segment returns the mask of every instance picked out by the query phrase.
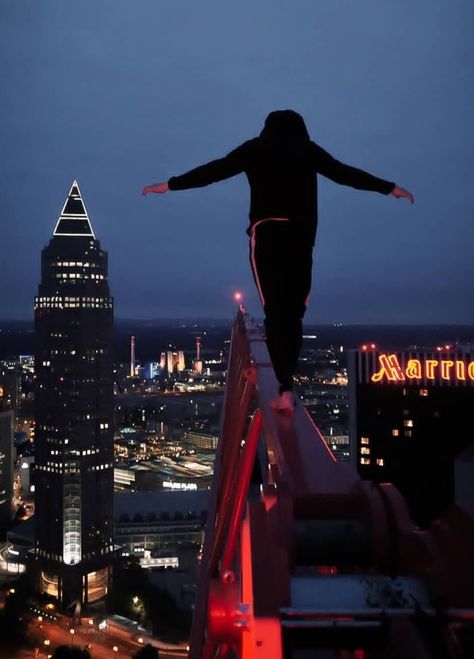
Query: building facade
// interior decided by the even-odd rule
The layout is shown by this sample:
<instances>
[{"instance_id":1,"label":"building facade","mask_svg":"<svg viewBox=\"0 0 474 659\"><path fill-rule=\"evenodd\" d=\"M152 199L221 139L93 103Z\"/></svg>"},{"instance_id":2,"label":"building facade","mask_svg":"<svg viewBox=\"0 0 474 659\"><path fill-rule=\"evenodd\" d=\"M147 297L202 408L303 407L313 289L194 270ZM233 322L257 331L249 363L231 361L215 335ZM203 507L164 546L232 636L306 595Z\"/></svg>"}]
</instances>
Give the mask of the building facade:
<instances>
[{"instance_id":1,"label":"building facade","mask_svg":"<svg viewBox=\"0 0 474 659\"><path fill-rule=\"evenodd\" d=\"M107 255L95 237L77 182L74 180L49 244L42 251L41 281L35 303L36 352L35 357L36 389L35 486L36 525L34 558L40 591L56 597L62 607L90 605L103 599L109 588L114 554L113 539L113 370L112 361L113 301L109 293Z\"/></svg>"},{"instance_id":2,"label":"building facade","mask_svg":"<svg viewBox=\"0 0 474 659\"><path fill-rule=\"evenodd\" d=\"M415 522L426 528L455 498L456 461L466 449L474 444L474 421L472 410L474 403L474 354L470 351L452 350L380 352L368 349L349 352L349 382L350 450L351 460L363 478L377 482L391 482L403 493Z\"/></svg>"},{"instance_id":3,"label":"building facade","mask_svg":"<svg viewBox=\"0 0 474 659\"><path fill-rule=\"evenodd\" d=\"M139 557L142 567L179 567L180 551L191 547L200 548L209 502L210 491L180 492L149 491L129 493L115 493L115 518L116 540L121 547L123 555Z\"/></svg>"}]
</instances>

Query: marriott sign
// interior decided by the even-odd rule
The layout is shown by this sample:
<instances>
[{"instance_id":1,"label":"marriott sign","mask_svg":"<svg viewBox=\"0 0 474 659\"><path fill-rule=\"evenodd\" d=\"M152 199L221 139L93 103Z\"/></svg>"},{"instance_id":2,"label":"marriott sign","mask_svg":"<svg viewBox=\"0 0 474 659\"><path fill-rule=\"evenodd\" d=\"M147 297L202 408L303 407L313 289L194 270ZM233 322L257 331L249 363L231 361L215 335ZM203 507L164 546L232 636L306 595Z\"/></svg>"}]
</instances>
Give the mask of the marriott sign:
<instances>
[{"instance_id":1,"label":"marriott sign","mask_svg":"<svg viewBox=\"0 0 474 659\"><path fill-rule=\"evenodd\" d=\"M382 353L370 351L359 352L358 369L358 382L363 383L387 383L409 385L441 385L474 386L474 361L472 353L467 354L419 352L390 352Z\"/></svg>"}]
</instances>

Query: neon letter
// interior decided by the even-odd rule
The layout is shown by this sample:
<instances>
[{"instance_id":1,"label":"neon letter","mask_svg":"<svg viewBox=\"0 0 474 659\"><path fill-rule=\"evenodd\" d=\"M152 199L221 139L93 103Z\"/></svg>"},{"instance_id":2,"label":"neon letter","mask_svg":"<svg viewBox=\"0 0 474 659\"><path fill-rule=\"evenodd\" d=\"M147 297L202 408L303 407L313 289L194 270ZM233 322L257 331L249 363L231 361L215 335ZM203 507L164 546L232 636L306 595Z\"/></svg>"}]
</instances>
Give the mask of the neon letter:
<instances>
[{"instance_id":1,"label":"neon letter","mask_svg":"<svg viewBox=\"0 0 474 659\"><path fill-rule=\"evenodd\" d=\"M465 381L466 379L466 370L464 361L462 361L458 360L457 362L456 360L456 376L458 380Z\"/></svg>"},{"instance_id":2,"label":"neon letter","mask_svg":"<svg viewBox=\"0 0 474 659\"><path fill-rule=\"evenodd\" d=\"M474 380L474 362L470 362L468 366L468 375L469 379Z\"/></svg>"},{"instance_id":3,"label":"neon letter","mask_svg":"<svg viewBox=\"0 0 474 659\"><path fill-rule=\"evenodd\" d=\"M450 360L442 360L441 363L441 371L442 379L449 380L451 379L451 374L450 372L454 364L454 362Z\"/></svg>"},{"instance_id":4,"label":"neon letter","mask_svg":"<svg viewBox=\"0 0 474 659\"><path fill-rule=\"evenodd\" d=\"M438 360L426 360L426 375L428 379L434 380L435 378L434 370L436 366L440 365L439 364Z\"/></svg>"},{"instance_id":5,"label":"neon letter","mask_svg":"<svg viewBox=\"0 0 474 659\"><path fill-rule=\"evenodd\" d=\"M383 354L379 356L380 370L376 373L373 374L371 380L374 382L380 382L384 376L391 381L402 381L406 379L401 369L396 355L394 354L389 355Z\"/></svg>"},{"instance_id":6,"label":"neon letter","mask_svg":"<svg viewBox=\"0 0 474 659\"><path fill-rule=\"evenodd\" d=\"M422 379L422 371L421 362L416 359L412 359L408 361L406 369L406 374L409 379Z\"/></svg>"}]
</instances>

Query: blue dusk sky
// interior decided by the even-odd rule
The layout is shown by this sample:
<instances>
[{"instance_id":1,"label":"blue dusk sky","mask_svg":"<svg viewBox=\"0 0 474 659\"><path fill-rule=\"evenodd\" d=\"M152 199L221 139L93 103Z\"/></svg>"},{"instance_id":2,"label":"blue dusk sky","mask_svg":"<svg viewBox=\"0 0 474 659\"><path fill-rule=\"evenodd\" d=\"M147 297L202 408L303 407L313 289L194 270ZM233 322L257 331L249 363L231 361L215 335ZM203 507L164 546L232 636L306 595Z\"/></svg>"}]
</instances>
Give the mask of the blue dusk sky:
<instances>
[{"instance_id":1,"label":"blue dusk sky","mask_svg":"<svg viewBox=\"0 0 474 659\"><path fill-rule=\"evenodd\" d=\"M200 0L99 0L3 0L0 5L1 144L0 201L0 318L31 319L33 300L39 280L40 252L49 239L73 179L77 179L97 237L109 254L111 288L118 318L229 317L233 314L232 291L242 289L251 314L262 315L247 260L248 186L244 175L201 189L141 197L143 185L164 180L224 154L243 141L259 133L266 115L273 109L293 108L304 116L312 138L339 159L410 189L415 195L415 205L378 194L357 191L320 178L319 227L308 322L383 323L474 323L474 194L473 177L474 41L474 4L472 0L400 0L391 3L378 0Z\"/></svg>"}]
</instances>

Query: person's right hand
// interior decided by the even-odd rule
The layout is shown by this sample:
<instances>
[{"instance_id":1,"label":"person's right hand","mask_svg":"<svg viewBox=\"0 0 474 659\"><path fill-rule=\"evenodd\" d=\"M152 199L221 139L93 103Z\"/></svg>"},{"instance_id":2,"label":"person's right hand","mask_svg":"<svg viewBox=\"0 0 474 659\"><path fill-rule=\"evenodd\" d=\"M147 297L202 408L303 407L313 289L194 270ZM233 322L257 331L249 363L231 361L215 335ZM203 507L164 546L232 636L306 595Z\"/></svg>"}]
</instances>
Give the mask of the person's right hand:
<instances>
[{"instance_id":1,"label":"person's right hand","mask_svg":"<svg viewBox=\"0 0 474 659\"><path fill-rule=\"evenodd\" d=\"M145 196L150 193L155 193L162 194L167 192L169 188L168 184L169 183L166 182L162 183L158 183L147 186L143 189L142 194L143 195Z\"/></svg>"},{"instance_id":2,"label":"person's right hand","mask_svg":"<svg viewBox=\"0 0 474 659\"><path fill-rule=\"evenodd\" d=\"M409 200L412 205L414 202L414 198L412 193L405 189L401 187L396 185L392 191L391 194L397 198L405 198Z\"/></svg>"}]
</instances>

